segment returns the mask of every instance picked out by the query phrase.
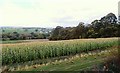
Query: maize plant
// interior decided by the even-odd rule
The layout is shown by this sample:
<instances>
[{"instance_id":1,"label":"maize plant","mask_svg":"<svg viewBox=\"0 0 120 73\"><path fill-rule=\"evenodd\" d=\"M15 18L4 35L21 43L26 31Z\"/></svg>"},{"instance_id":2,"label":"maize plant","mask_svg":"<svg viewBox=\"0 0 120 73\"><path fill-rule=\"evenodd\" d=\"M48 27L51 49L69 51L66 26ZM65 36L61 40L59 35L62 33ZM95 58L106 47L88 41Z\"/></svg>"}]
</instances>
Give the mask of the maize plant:
<instances>
[{"instance_id":1,"label":"maize plant","mask_svg":"<svg viewBox=\"0 0 120 73\"><path fill-rule=\"evenodd\" d=\"M7 65L17 63L23 63L29 61L39 60L50 58L63 56L74 55L79 53L86 52L94 50L100 50L117 45L118 45L118 39L114 38L111 38L107 39L90 39L92 40L88 39L75 40L65 41L57 41L41 42L23 43L19 44L3 45L2 52L2 63L3 65Z\"/></svg>"}]
</instances>

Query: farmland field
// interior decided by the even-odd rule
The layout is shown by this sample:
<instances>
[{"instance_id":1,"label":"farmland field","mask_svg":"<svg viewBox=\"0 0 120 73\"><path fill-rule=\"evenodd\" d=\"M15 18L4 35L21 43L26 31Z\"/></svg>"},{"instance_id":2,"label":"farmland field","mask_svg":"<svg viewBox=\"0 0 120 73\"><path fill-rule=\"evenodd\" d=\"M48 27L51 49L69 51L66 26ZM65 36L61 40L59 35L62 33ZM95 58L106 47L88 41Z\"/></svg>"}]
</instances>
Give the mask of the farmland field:
<instances>
[{"instance_id":1,"label":"farmland field","mask_svg":"<svg viewBox=\"0 0 120 73\"><path fill-rule=\"evenodd\" d=\"M0 44L13 44L18 43L22 43L35 42L39 42L48 41L48 39L33 39L29 40L14 40L4 41L0 42Z\"/></svg>"},{"instance_id":2,"label":"farmland field","mask_svg":"<svg viewBox=\"0 0 120 73\"><path fill-rule=\"evenodd\" d=\"M33 73L60 73L64 72L71 73L108 73L120 73L120 19L120 15L119 10L120 2L117 0L113 1L113 0L106 1L102 0L85 1L81 0L61 0L57 1L51 0L7 0L0 0L0 5L1 9L3 9L1 13L4 18L1 18L0 33L0 41L1 39L0 45L1 49L0 50L0 73L15 73L13 72L20 73L24 73L28 72ZM118 8L118 13L116 13L116 8Z\"/></svg>"},{"instance_id":3,"label":"farmland field","mask_svg":"<svg viewBox=\"0 0 120 73\"><path fill-rule=\"evenodd\" d=\"M2 61L3 69L7 67L10 70L17 70L13 68L18 68L24 66L28 66L28 67L33 65L37 65L46 64L50 62L60 60L64 58L64 59L69 57L72 56L83 53L89 53L91 51L100 51L105 50L112 47L117 46L118 46L118 38L98 38L96 39L83 39L71 40L53 41L48 41L38 42L40 41L32 42L23 43L7 44L1 44L3 45L2 50ZM85 69L90 66L93 65L93 62L89 63L90 64L85 64L86 63L84 62L91 61L95 61L96 64L98 64L102 62L102 59L104 55L99 56L101 57L97 56L87 56L89 57L85 60L81 60L85 58L78 58L78 60L75 60L75 64L78 65L74 70L78 70L82 69L81 64L78 64L83 62L85 65L84 68ZM62 63L64 64L56 64L54 68L51 67L51 64L50 66L52 69L57 68L57 69L54 70L61 70L63 69L59 69L62 65L64 71L64 67L63 66L66 65L67 67L67 64ZM48 67L42 68L45 70L51 70L48 65ZM41 72L41 68L37 68L38 72L40 70ZM72 65L68 63L68 66L70 66ZM72 68L68 69L69 70L73 70ZM116 48L112 48L113 51ZM96 59L93 58L96 57ZM28 70L30 70L29 68ZM31 70L33 70L32 68Z\"/></svg>"},{"instance_id":4,"label":"farmland field","mask_svg":"<svg viewBox=\"0 0 120 73\"><path fill-rule=\"evenodd\" d=\"M98 67L97 68L98 70L102 70L103 68L99 66L100 65L103 63L104 63L104 61L108 59L110 55L112 57L111 51L112 52L117 52L117 48L112 49L114 48L109 48L109 51L108 49L104 51L98 52L100 53L96 52L98 53L92 52L89 54L80 54L80 55L78 54L69 58L61 60L55 61L56 62L52 62L45 64L39 65L35 65L31 67L27 68L21 68L21 70L32 71L41 71L39 70L48 71L81 71L85 70L87 71L91 71L93 70L94 72L94 67L98 65Z\"/></svg>"},{"instance_id":5,"label":"farmland field","mask_svg":"<svg viewBox=\"0 0 120 73\"><path fill-rule=\"evenodd\" d=\"M48 32L49 32L53 29L49 28L37 28L38 27L32 28L34 27L30 28L32 27L27 28L19 27L2 27L0 30L4 32L2 32L3 34L10 33L17 32L21 34L25 33L26 34L27 33L36 32L35 30L37 29L38 31L37 32L45 33Z\"/></svg>"}]
</instances>

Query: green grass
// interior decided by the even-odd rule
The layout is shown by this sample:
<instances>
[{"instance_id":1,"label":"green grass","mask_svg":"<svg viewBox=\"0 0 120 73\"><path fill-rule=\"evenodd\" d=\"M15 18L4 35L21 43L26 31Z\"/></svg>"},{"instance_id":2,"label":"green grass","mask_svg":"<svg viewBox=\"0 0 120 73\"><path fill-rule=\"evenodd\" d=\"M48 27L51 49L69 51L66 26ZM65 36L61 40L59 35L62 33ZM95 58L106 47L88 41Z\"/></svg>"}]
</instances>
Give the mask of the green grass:
<instances>
[{"instance_id":1,"label":"green grass","mask_svg":"<svg viewBox=\"0 0 120 73\"><path fill-rule=\"evenodd\" d=\"M90 55L86 57L81 57L83 58L79 57L75 58L71 60L63 61L60 63L59 61L56 63L51 63L47 65L38 67L36 68L32 68L34 67L27 69L24 70L29 71L81 71L86 70L86 71L90 70L91 71L94 66L97 66L101 64L106 60L104 59L108 59L106 58L111 55L109 52L105 53L107 52L100 54L102 55L95 54L97 55ZM111 51L114 51L115 48L111 48L114 49Z\"/></svg>"},{"instance_id":2,"label":"green grass","mask_svg":"<svg viewBox=\"0 0 120 73\"><path fill-rule=\"evenodd\" d=\"M47 66L39 67L35 69L30 69L28 70L37 71L37 70L40 71L40 70L47 71L72 71L81 70L85 68L90 66L90 68L92 64L93 65L100 62L101 60L102 59L97 59L97 60L93 58L95 57L87 57L89 58L85 58L77 59L73 60L73 64L72 62L68 62L67 60L67 62L57 63L55 65L51 64ZM92 63L92 61L93 61L93 62Z\"/></svg>"},{"instance_id":3,"label":"green grass","mask_svg":"<svg viewBox=\"0 0 120 73\"><path fill-rule=\"evenodd\" d=\"M20 40L10 40L8 41L4 41L0 42L0 45L2 43L3 44L7 44L18 43L22 43L26 41Z\"/></svg>"},{"instance_id":4,"label":"green grass","mask_svg":"<svg viewBox=\"0 0 120 73\"><path fill-rule=\"evenodd\" d=\"M82 54L78 54L73 56L67 56L66 58L52 61L45 64L37 64L29 65L27 64L23 66L22 64L17 65L19 66L9 68L10 70L10 71L14 69L16 71L33 71L31 72L36 71L59 71L57 72L62 71L68 71L68 73L75 71L84 71L82 70L86 71L90 71L94 69L96 67L98 67L98 69L102 69L101 68L101 67L99 68L99 66L103 64L109 57L112 57L112 53L113 53L117 52L117 48L115 47L111 47L113 48L107 48L106 50L98 51L93 51L91 52L95 54L94 55L88 55L88 54L89 53L81 53L85 55L86 54L87 54L88 56L81 57L80 55ZM28 67L25 66L27 65ZM103 51L105 52L102 52Z\"/></svg>"}]
</instances>

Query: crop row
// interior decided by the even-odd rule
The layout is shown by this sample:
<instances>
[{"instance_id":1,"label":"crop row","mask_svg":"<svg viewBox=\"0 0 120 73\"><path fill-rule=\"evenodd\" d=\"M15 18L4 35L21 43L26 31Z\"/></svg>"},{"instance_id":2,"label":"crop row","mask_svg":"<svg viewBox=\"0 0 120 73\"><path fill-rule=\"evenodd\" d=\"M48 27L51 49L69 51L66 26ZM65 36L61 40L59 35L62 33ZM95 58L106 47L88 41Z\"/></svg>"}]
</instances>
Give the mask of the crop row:
<instances>
[{"instance_id":1,"label":"crop row","mask_svg":"<svg viewBox=\"0 0 120 73\"><path fill-rule=\"evenodd\" d=\"M118 44L118 43L117 39L100 40L96 39L97 40L86 40L88 41L84 40L86 41L82 40L81 41L79 40L67 41L63 42L65 41L55 42L50 42L42 43L42 44L38 42L39 43L27 44L18 45L8 46L10 45L6 46L3 46L2 51L2 64L5 65L16 63L22 63L24 62L37 60L41 59L45 59L49 58L58 57L64 56L78 54L76 53L86 52L99 49L100 50L105 49L109 47L111 47Z\"/></svg>"}]
</instances>

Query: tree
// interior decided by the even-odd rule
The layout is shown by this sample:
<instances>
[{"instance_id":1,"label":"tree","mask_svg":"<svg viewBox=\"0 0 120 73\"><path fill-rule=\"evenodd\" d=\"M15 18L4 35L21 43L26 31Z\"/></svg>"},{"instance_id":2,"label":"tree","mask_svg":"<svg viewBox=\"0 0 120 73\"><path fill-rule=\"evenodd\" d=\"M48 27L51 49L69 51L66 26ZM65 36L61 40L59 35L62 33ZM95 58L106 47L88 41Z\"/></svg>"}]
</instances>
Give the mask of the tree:
<instances>
[{"instance_id":1,"label":"tree","mask_svg":"<svg viewBox=\"0 0 120 73\"><path fill-rule=\"evenodd\" d=\"M60 32L61 28L62 29L64 28L60 26L58 26L53 30L52 34L49 38L49 40L59 40L59 36L58 36Z\"/></svg>"},{"instance_id":2,"label":"tree","mask_svg":"<svg viewBox=\"0 0 120 73\"><path fill-rule=\"evenodd\" d=\"M20 34L17 32L12 32L14 33L9 33L8 36L10 39L11 40L19 40L19 38Z\"/></svg>"},{"instance_id":3,"label":"tree","mask_svg":"<svg viewBox=\"0 0 120 73\"><path fill-rule=\"evenodd\" d=\"M78 26L76 28L76 32L77 40L79 38L83 38L85 33L85 27L83 22L80 22Z\"/></svg>"},{"instance_id":4,"label":"tree","mask_svg":"<svg viewBox=\"0 0 120 73\"><path fill-rule=\"evenodd\" d=\"M95 20L91 23L92 25L92 26L95 30L97 33L102 26L103 28L103 25L99 20Z\"/></svg>"},{"instance_id":5,"label":"tree","mask_svg":"<svg viewBox=\"0 0 120 73\"><path fill-rule=\"evenodd\" d=\"M38 32L38 29L35 29L35 32Z\"/></svg>"},{"instance_id":6,"label":"tree","mask_svg":"<svg viewBox=\"0 0 120 73\"><path fill-rule=\"evenodd\" d=\"M109 14L101 18L100 21L102 23L106 26L105 27L109 25L110 24L116 24L117 22L117 17L114 15L116 14L110 13Z\"/></svg>"},{"instance_id":7,"label":"tree","mask_svg":"<svg viewBox=\"0 0 120 73\"><path fill-rule=\"evenodd\" d=\"M5 30L2 30L2 32L5 32Z\"/></svg>"},{"instance_id":8,"label":"tree","mask_svg":"<svg viewBox=\"0 0 120 73\"><path fill-rule=\"evenodd\" d=\"M108 14L100 19L101 20L95 20L92 22L91 23L91 24L86 25L85 26L83 22L81 22L77 25L79 26L73 27L68 27L64 28L60 26L57 26L53 32L52 31L53 35L52 33L51 38L53 40L61 40L65 39L63 40L72 39L87 38L93 38L108 37L113 37L118 36L116 37L120 36L119 33L118 35L120 29L120 25L118 22L117 24L117 19L115 15L116 14L110 13Z\"/></svg>"}]
</instances>

